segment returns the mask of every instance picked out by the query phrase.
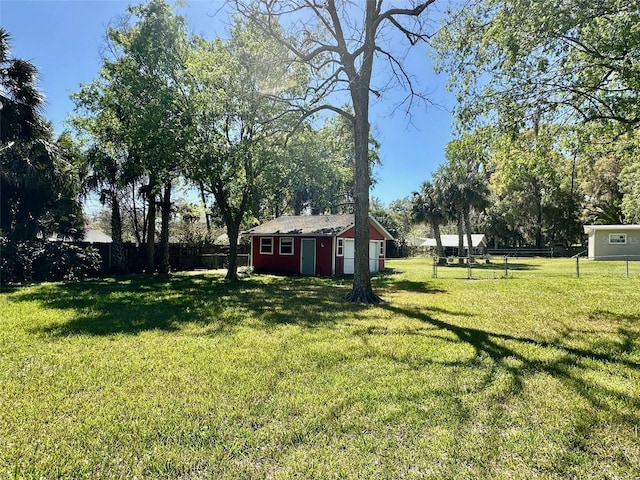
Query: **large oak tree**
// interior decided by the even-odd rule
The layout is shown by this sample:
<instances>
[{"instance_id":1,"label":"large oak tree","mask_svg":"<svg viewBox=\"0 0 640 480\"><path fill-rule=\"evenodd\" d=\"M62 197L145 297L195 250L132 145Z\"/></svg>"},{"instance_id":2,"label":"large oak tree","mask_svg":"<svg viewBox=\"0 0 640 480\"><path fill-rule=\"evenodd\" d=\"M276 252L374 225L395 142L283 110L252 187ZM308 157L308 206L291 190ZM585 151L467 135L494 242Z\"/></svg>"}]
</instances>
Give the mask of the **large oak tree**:
<instances>
[{"instance_id":1,"label":"large oak tree","mask_svg":"<svg viewBox=\"0 0 640 480\"><path fill-rule=\"evenodd\" d=\"M426 8L436 0L418 0L403 8L382 8L387 4L381 0L367 0L362 3L336 0L318 1L314 0L250 1L238 0L234 3L239 11L293 53L295 60L309 66L315 79L296 105L309 115L325 110L332 111L345 117L352 125L354 134L355 180L353 195L355 218L355 271L352 291L345 297L352 302L377 303L382 300L373 292L369 270L369 229L368 224L371 177L369 164L370 94L383 95L383 91L371 83L376 57L390 64L393 78L406 86L413 92L410 76L404 67L397 49L397 36L394 45L385 34L385 28L396 30L412 45L428 38L424 22ZM349 100L353 111L342 108L346 96Z\"/></svg>"}]
</instances>

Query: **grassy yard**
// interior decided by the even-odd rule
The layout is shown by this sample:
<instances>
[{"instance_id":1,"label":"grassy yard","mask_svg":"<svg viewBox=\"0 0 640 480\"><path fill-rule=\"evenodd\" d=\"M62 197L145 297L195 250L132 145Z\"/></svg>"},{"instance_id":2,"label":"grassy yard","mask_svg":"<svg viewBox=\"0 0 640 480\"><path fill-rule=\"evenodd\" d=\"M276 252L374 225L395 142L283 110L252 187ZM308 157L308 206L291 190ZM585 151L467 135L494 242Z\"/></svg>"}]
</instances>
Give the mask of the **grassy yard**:
<instances>
[{"instance_id":1,"label":"grassy yard","mask_svg":"<svg viewBox=\"0 0 640 480\"><path fill-rule=\"evenodd\" d=\"M374 278L376 291L388 302L377 307L350 305L340 300L349 288L349 280L252 276L232 287L217 272L147 277L139 276L66 284L60 283L23 287L0 293L0 478L457 478L629 479L640 478L640 285L637 278L593 275L580 278L561 274L558 260L519 260L519 272L506 279L432 278L427 260L389 261L396 273Z\"/></svg>"}]
</instances>

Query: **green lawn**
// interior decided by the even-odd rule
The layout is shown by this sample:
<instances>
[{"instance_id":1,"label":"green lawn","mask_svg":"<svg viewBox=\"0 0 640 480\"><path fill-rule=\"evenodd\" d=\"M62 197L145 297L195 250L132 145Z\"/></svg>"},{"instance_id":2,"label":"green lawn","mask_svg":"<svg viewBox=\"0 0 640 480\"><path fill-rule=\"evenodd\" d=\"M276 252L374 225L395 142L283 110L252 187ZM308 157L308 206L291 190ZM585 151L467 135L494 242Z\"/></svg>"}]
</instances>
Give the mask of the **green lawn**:
<instances>
[{"instance_id":1,"label":"green lawn","mask_svg":"<svg viewBox=\"0 0 640 480\"><path fill-rule=\"evenodd\" d=\"M570 270L565 276L562 260L518 260L519 267L508 280L488 276L481 279L431 278L431 266L425 259L388 262L396 273L375 277L375 289L388 302L376 307L345 304L342 300L350 281L251 275L235 287L224 283L221 273L199 273L48 284L18 288L0 293L0 478L452 478L558 478L640 478L640 287L637 277L597 275L598 265L592 275L576 278Z\"/></svg>"}]
</instances>

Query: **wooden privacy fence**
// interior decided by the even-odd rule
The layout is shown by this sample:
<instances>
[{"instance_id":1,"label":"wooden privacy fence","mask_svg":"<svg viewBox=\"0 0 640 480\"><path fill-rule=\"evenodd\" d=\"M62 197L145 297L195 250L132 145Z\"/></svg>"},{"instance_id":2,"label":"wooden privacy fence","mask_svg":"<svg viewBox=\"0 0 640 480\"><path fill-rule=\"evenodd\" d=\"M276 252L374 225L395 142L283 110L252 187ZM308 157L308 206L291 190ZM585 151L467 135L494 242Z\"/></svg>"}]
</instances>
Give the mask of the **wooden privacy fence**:
<instances>
[{"instance_id":1,"label":"wooden privacy fence","mask_svg":"<svg viewBox=\"0 0 640 480\"><path fill-rule=\"evenodd\" d=\"M203 269L216 269L227 268L229 247L217 245L201 245L171 244L169 250L171 271L183 271ZM141 273L146 269L147 245L137 245L133 243L124 243L124 252L129 273ZM111 253L112 244L94 244L80 243L77 245L85 247L89 246L99 251L103 261L103 272L111 273L112 258ZM249 246L241 245L238 248L238 266L249 266ZM155 260L157 265L160 259L160 245L155 244Z\"/></svg>"}]
</instances>

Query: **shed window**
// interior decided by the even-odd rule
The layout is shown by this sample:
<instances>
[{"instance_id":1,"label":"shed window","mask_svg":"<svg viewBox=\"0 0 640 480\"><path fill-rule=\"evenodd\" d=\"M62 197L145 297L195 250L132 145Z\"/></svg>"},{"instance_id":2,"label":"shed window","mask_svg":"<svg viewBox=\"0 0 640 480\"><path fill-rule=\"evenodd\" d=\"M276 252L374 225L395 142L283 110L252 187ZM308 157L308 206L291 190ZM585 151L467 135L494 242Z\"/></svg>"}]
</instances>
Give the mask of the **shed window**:
<instances>
[{"instance_id":1,"label":"shed window","mask_svg":"<svg viewBox=\"0 0 640 480\"><path fill-rule=\"evenodd\" d=\"M337 241L337 256L342 257L344 254L344 241L342 238L338 238Z\"/></svg>"},{"instance_id":2,"label":"shed window","mask_svg":"<svg viewBox=\"0 0 640 480\"><path fill-rule=\"evenodd\" d=\"M262 254L266 254L270 255L273 254L273 237L261 237L260 240L260 253Z\"/></svg>"},{"instance_id":3,"label":"shed window","mask_svg":"<svg viewBox=\"0 0 640 480\"><path fill-rule=\"evenodd\" d=\"M616 233L614 234L609 234L609 244L626 244L627 242L627 235L624 233Z\"/></svg>"},{"instance_id":4,"label":"shed window","mask_svg":"<svg viewBox=\"0 0 640 480\"><path fill-rule=\"evenodd\" d=\"M280 237L280 242L279 249L280 255L293 255L294 253L294 245L293 238L291 237L282 237L281 239Z\"/></svg>"},{"instance_id":5,"label":"shed window","mask_svg":"<svg viewBox=\"0 0 640 480\"><path fill-rule=\"evenodd\" d=\"M385 243L386 242L382 241L380 243L380 249L379 254L382 258L384 255L384 251Z\"/></svg>"}]
</instances>

